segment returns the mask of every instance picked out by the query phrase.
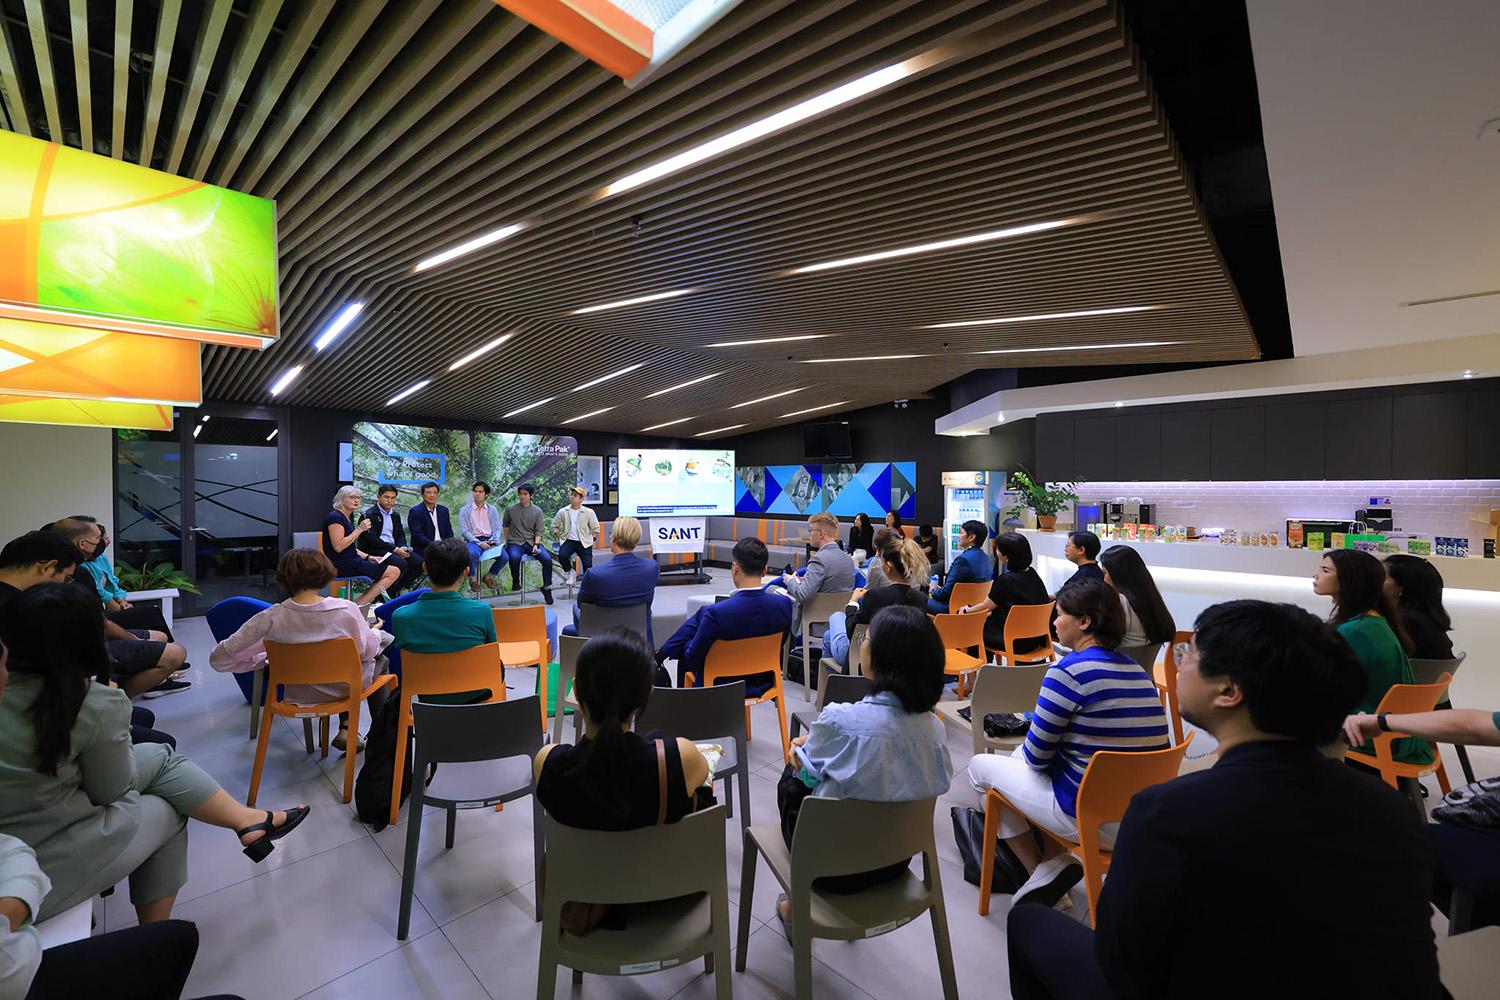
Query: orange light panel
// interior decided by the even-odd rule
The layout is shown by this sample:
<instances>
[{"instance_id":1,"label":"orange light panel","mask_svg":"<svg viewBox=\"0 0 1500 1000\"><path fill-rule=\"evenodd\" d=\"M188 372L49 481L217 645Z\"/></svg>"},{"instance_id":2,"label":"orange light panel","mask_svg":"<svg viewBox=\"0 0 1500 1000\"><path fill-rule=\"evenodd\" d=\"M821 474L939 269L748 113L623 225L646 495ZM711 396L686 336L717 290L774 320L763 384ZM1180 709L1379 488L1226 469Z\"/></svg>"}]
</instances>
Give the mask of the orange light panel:
<instances>
[{"instance_id":1,"label":"orange light panel","mask_svg":"<svg viewBox=\"0 0 1500 1000\"><path fill-rule=\"evenodd\" d=\"M653 32L650 28L607 0L495 0L499 4L557 39L611 72L623 78L634 76L650 62L653 48Z\"/></svg>"},{"instance_id":2,"label":"orange light panel","mask_svg":"<svg viewBox=\"0 0 1500 1000\"><path fill-rule=\"evenodd\" d=\"M192 341L103 330L0 318L0 394L9 394L119 401L132 400L196 405L202 402L199 344Z\"/></svg>"},{"instance_id":3,"label":"orange light panel","mask_svg":"<svg viewBox=\"0 0 1500 1000\"><path fill-rule=\"evenodd\" d=\"M173 412L170 406L133 403L123 403L13 395L0 395L0 422L89 426L166 431L173 427Z\"/></svg>"}]
</instances>

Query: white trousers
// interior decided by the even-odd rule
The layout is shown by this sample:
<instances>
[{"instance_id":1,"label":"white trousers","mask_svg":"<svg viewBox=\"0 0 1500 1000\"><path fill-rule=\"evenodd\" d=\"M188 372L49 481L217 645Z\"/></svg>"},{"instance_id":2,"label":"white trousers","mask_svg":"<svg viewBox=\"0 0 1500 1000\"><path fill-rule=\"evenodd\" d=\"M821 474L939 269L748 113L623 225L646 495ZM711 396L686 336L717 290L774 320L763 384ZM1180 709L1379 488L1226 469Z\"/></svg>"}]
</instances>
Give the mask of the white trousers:
<instances>
[{"instance_id":1,"label":"white trousers","mask_svg":"<svg viewBox=\"0 0 1500 1000\"><path fill-rule=\"evenodd\" d=\"M1023 755L1023 748L1018 747L1009 755L989 753L974 755L968 769L969 778L978 795L980 810L985 808L985 794L990 787L1001 794L1015 809L1000 806L999 837L1008 839L1023 834L1031 823L1050 833L1072 840L1078 840L1077 821L1061 808L1055 797L1050 776L1029 766Z\"/></svg>"}]
</instances>

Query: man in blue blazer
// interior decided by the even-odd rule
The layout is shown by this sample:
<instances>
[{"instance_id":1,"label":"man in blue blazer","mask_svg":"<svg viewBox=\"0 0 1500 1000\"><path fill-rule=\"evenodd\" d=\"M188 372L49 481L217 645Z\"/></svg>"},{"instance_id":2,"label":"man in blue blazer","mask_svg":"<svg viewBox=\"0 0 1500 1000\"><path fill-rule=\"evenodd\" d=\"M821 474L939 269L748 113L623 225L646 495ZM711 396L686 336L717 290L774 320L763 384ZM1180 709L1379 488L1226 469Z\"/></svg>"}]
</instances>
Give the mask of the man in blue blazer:
<instances>
[{"instance_id":1,"label":"man in blue blazer","mask_svg":"<svg viewBox=\"0 0 1500 1000\"><path fill-rule=\"evenodd\" d=\"M949 614L949 597L953 584L961 582L991 581L993 576L992 564L982 547L988 536L988 529L982 521L970 520L963 523L960 538L961 551L948 570L943 586L933 588L928 603L928 613L933 614Z\"/></svg>"},{"instance_id":2,"label":"man in blue blazer","mask_svg":"<svg viewBox=\"0 0 1500 1000\"><path fill-rule=\"evenodd\" d=\"M411 535L412 547L419 558L425 558L425 551L428 545L436 541L453 537L453 530L448 509L438 503L439 485L429 481L421 486L422 504L408 510L407 525Z\"/></svg>"},{"instance_id":3,"label":"man in blue blazer","mask_svg":"<svg viewBox=\"0 0 1500 1000\"><path fill-rule=\"evenodd\" d=\"M586 603L606 607L622 607L652 603L660 569L654 559L637 555L634 551L642 536L642 526L635 517L618 517L611 526L611 559L587 570L581 579L573 612L573 625L563 628L563 634L576 636L579 619L579 606ZM654 646L649 611L647 617L647 640Z\"/></svg>"},{"instance_id":4,"label":"man in blue blazer","mask_svg":"<svg viewBox=\"0 0 1500 1000\"><path fill-rule=\"evenodd\" d=\"M728 598L700 609L690 616L658 652L658 660L677 659L679 685L685 685L687 674L693 674L693 686L702 686L706 656L715 641L749 638L776 633L790 633L795 603L783 592L762 590L761 581L768 562L768 549L757 537L739 539L734 548L731 568L736 589ZM747 695L761 695L773 685L774 677L769 674L746 679Z\"/></svg>"}]
</instances>

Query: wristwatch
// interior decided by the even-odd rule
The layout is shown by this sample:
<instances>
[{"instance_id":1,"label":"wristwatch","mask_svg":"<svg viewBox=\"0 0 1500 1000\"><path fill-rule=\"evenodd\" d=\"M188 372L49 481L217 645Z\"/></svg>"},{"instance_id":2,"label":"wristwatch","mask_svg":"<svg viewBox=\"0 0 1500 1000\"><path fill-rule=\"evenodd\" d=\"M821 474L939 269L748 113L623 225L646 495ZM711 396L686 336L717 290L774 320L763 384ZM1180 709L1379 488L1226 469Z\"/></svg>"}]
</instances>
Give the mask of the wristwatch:
<instances>
[{"instance_id":1,"label":"wristwatch","mask_svg":"<svg viewBox=\"0 0 1500 1000\"><path fill-rule=\"evenodd\" d=\"M1376 716L1379 729L1383 732L1391 732L1390 726L1389 726L1387 721L1388 713L1380 713Z\"/></svg>"}]
</instances>

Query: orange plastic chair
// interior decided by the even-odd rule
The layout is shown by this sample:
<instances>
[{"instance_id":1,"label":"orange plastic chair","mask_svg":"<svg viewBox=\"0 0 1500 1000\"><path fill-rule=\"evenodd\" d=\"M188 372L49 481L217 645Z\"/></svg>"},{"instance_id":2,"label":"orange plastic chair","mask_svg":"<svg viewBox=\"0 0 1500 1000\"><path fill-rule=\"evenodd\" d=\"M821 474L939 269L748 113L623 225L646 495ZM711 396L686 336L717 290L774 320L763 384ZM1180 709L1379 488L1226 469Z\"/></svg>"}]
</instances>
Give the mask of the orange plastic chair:
<instances>
[{"instance_id":1,"label":"orange plastic chair","mask_svg":"<svg viewBox=\"0 0 1500 1000\"><path fill-rule=\"evenodd\" d=\"M746 733L749 740L751 725L750 710L753 705L769 700L775 702L780 723L779 730L785 761L790 762L790 745L781 670L784 636L780 633L735 640L717 639L705 656L703 684L711 687L720 679L746 678L767 673L773 675L773 686L759 696L749 696L745 699ZM695 686L695 675L689 671L684 678L684 686Z\"/></svg>"},{"instance_id":2,"label":"orange plastic chair","mask_svg":"<svg viewBox=\"0 0 1500 1000\"><path fill-rule=\"evenodd\" d=\"M350 636L309 643L282 643L267 639L264 643L267 655L266 700L262 713L254 764L246 804L254 807L263 770L274 715L297 719L321 719L323 757L327 755L328 718L348 712L351 739L357 738L361 705L375 690L396 684L397 678L391 674L380 675L367 687L362 686L362 665L357 644ZM282 685L328 685L345 684L349 693L345 698L308 705L297 705L284 700ZM346 754L343 802L351 802L356 768L356 753L352 747Z\"/></svg>"},{"instance_id":3,"label":"orange plastic chair","mask_svg":"<svg viewBox=\"0 0 1500 1000\"><path fill-rule=\"evenodd\" d=\"M1056 655L1051 640L1051 623L1055 601L1042 604L1012 606L1007 614L1002 635L1003 647L992 651L998 663L1002 665L1033 665L1052 661ZM1015 651L1016 640L1045 637L1047 643L1041 648L1021 653Z\"/></svg>"},{"instance_id":4,"label":"orange plastic chair","mask_svg":"<svg viewBox=\"0 0 1500 1000\"><path fill-rule=\"evenodd\" d=\"M952 584L949 596L949 612L956 614L961 607L978 603L988 596L990 585L987 581L973 581L971 582L959 582Z\"/></svg>"},{"instance_id":5,"label":"orange plastic chair","mask_svg":"<svg viewBox=\"0 0 1500 1000\"><path fill-rule=\"evenodd\" d=\"M1415 780L1436 773L1442 792L1446 795L1452 790L1437 745L1425 740L1434 760L1426 764L1415 764L1395 760L1393 743L1398 738L1405 738L1406 734L1391 732L1378 734L1372 741L1375 751L1373 755L1351 748L1344 758L1378 770L1383 780L1393 788L1400 790L1399 779L1406 778ZM1410 714L1432 712L1451 682L1451 675L1445 672L1432 684L1391 685L1380 701L1375 713ZM1425 808L1417 801L1425 817Z\"/></svg>"},{"instance_id":6,"label":"orange plastic chair","mask_svg":"<svg viewBox=\"0 0 1500 1000\"><path fill-rule=\"evenodd\" d=\"M961 699L966 696L969 684L969 677L989 660L984 647L983 630L989 611L965 615L951 614L929 615L942 640L945 651L944 674L958 678L957 697ZM966 651L976 647L980 650L977 657Z\"/></svg>"},{"instance_id":7,"label":"orange plastic chair","mask_svg":"<svg viewBox=\"0 0 1500 1000\"><path fill-rule=\"evenodd\" d=\"M412 720L412 701L417 696L451 694L488 689L492 695L484 703L505 701L506 693L500 643L491 643L455 652L436 654L420 654L407 650L402 652L402 677L398 723L394 748L394 774L401 775L405 763ZM393 780L389 822L393 826L399 819L401 785ZM413 780L422 780L422 776L413 775Z\"/></svg>"},{"instance_id":8,"label":"orange plastic chair","mask_svg":"<svg viewBox=\"0 0 1500 1000\"><path fill-rule=\"evenodd\" d=\"M547 717L550 649L544 605L525 605L517 607L493 607L492 612L497 637L499 641L499 658L503 665L511 667L537 666L539 678L538 690L541 703L541 725L544 732L547 728Z\"/></svg>"},{"instance_id":9,"label":"orange plastic chair","mask_svg":"<svg viewBox=\"0 0 1500 1000\"><path fill-rule=\"evenodd\" d=\"M1177 696L1177 668L1175 652L1175 645L1191 643L1195 632L1179 630L1175 632L1173 641L1165 645L1164 659L1155 668L1155 678L1159 687L1163 687L1167 695L1166 703L1171 720L1174 740L1180 744L1183 740L1183 728Z\"/></svg>"},{"instance_id":10,"label":"orange plastic chair","mask_svg":"<svg viewBox=\"0 0 1500 1000\"><path fill-rule=\"evenodd\" d=\"M1100 847L1100 825L1120 822L1134 794L1142 790L1177 777L1193 734L1189 734L1188 739L1172 747L1154 751L1098 751L1091 757L1077 794L1077 822L1080 839L1074 842L1042 830L1043 834L1082 861L1092 924L1095 920L1098 896L1113 853ZM998 791L989 789L985 801L984 846L992 845L998 835L999 807L1005 805L1020 813ZM979 891L979 915L988 916L994 863L994 848L983 851Z\"/></svg>"}]
</instances>

